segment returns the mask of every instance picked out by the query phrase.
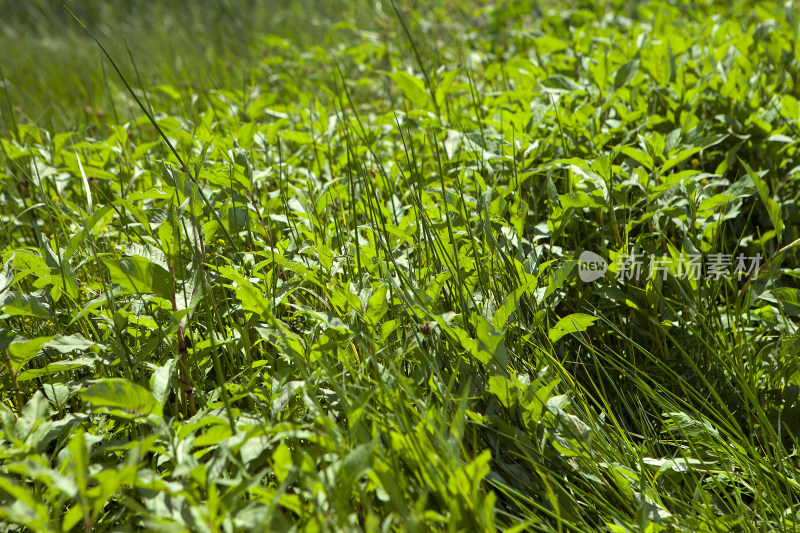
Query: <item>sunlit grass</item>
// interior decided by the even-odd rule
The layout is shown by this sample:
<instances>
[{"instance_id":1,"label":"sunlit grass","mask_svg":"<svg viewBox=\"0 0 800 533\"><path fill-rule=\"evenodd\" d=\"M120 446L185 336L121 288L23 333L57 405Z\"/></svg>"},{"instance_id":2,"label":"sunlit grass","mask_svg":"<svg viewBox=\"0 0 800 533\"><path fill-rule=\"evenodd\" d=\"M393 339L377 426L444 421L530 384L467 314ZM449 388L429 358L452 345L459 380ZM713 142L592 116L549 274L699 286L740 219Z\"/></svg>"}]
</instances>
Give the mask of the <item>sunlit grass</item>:
<instances>
[{"instance_id":1,"label":"sunlit grass","mask_svg":"<svg viewBox=\"0 0 800 533\"><path fill-rule=\"evenodd\" d=\"M4 9L35 30L21 45L10 44L14 26L3 27L3 71L0 185L0 345L3 405L0 409L0 514L10 529L322 530L747 531L798 529L798 407L797 170L797 106L791 10L770 1L757 7L655 2L574 3L398 6L385 4L259 6L208 2L172 8L153 3L127 14L127 5L75 11L111 58L49 2ZM727 256L729 276L687 276L686 256L722 261ZM666 270L624 278L625 258L664 258ZM609 268L593 282L582 279L577 258L588 249ZM760 271L735 275L738 255L760 258Z\"/></svg>"}]
</instances>

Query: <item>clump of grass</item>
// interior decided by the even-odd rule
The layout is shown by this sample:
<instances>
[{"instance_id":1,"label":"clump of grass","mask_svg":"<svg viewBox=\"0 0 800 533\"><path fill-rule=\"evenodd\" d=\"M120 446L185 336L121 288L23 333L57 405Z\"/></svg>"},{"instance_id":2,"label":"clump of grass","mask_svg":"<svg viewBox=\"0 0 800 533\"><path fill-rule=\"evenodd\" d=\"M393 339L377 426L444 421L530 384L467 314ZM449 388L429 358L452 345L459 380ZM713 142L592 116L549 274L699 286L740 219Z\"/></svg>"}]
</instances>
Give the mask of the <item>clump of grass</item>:
<instances>
[{"instance_id":1,"label":"clump of grass","mask_svg":"<svg viewBox=\"0 0 800 533\"><path fill-rule=\"evenodd\" d=\"M250 54L249 81L224 72L225 51L210 56L211 78L172 65L160 81L132 38L124 50L102 30L124 4L92 21L112 63L77 49L72 55L101 73L75 85L110 94L116 110L74 129L89 113L54 86L71 68L40 73L59 110L12 113L14 105L37 107L19 96L25 57L4 67L0 181L0 346L4 403L0 408L0 514L11 529L353 530L719 531L796 529L798 520L797 228L796 80L793 11L765 2L754 10L711 3L693 7L654 2L530 6L527 2L468 7L446 17L449 6L405 7L339 14L342 21L311 41L305 34L256 36L259 6L212 5L242 28L240 54ZM204 3L177 13L149 3L128 24L139 29L156 15L200 21ZM608 271L589 282L579 258L591 250ZM38 11L17 7L17 21L36 20ZM269 14L273 22L298 16L291 8ZM218 49L235 38L219 30ZM67 31L62 46L84 38ZM758 256L760 268L738 274ZM689 275L700 257L703 276Z\"/></svg>"}]
</instances>

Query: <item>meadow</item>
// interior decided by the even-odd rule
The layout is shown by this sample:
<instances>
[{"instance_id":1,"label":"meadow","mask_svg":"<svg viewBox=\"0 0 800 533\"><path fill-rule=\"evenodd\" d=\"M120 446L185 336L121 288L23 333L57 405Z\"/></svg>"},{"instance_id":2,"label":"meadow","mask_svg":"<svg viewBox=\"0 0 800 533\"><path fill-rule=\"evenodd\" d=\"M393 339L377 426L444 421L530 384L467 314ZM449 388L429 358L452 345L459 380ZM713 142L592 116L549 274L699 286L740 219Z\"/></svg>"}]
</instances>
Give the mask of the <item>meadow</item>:
<instances>
[{"instance_id":1,"label":"meadow","mask_svg":"<svg viewBox=\"0 0 800 533\"><path fill-rule=\"evenodd\" d=\"M66 2L0 2L0 531L376 531L699 532L800 531L800 262L800 110L799 7L796 1L686 0L330 1Z\"/></svg>"}]
</instances>

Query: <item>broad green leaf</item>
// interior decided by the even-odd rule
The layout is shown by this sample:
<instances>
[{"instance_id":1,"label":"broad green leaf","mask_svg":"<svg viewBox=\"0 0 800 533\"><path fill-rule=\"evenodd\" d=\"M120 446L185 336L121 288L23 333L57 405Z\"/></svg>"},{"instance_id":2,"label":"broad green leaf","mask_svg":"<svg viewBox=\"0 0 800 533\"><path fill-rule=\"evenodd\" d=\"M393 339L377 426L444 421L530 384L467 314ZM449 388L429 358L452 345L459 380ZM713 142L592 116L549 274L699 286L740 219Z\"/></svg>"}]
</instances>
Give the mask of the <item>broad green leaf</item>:
<instances>
[{"instance_id":1,"label":"broad green leaf","mask_svg":"<svg viewBox=\"0 0 800 533\"><path fill-rule=\"evenodd\" d=\"M650 172L653 168L653 164L654 164L652 155L640 149L629 146L625 146L619 149L620 152L626 155L635 161L641 164Z\"/></svg>"},{"instance_id":2,"label":"broad green leaf","mask_svg":"<svg viewBox=\"0 0 800 533\"><path fill-rule=\"evenodd\" d=\"M391 319L383 322L381 326L381 330L379 340L378 339L379 344L384 344L387 340L389 336L393 332L402 324L401 320L397 319ZM434 322L427 322L427 327L433 327L437 324Z\"/></svg>"},{"instance_id":3,"label":"broad green leaf","mask_svg":"<svg viewBox=\"0 0 800 533\"><path fill-rule=\"evenodd\" d=\"M538 280L534 279L513 290L506 296L502 305L496 311L493 318L493 326L499 331L503 331L509 318L518 308L520 299L524 294L529 293L537 287Z\"/></svg>"},{"instance_id":4,"label":"broad green leaf","mask_svg":"<svg viewBox=\"0 0 800 533\"><path fill-rule=\"evenodd\" d=\"M553 75L542 81L542 85L547 89L556 92L566 91L567 92L580 90L582 88L575 81L562 75Z\"/></svg>"},{"instance_id":5,"label":"broad green leaf","mask_svg":"<svg viewBox=\"0 0 800 533\"><path fill-rule=\"evenodd\" d=\"M94 357L81 357L76 359L53 362L48 364L42 368L35 368L26 370L20 373L16 381L22 382L54 374L65 371L91 366L98 360Z\"/></svg>"},{"instance_id":6,"label":"broad green leaf","mask_svg":"<svg viewBox=\"0 0 800 533\"><path fill-rule=\"evenodd\" d=\"M141 256L135 256L118 260L102 259L108 269L112 282L118 285L128 294L155 294L166 299L171 299L173 291L171 274L162 267Z\"/></svg>"},{"instance_id":7,"label":"broad green leaf","mask_svg":"<svg viewBox=\"0 0 800 533\"><path fill-rule=\"evenodd\" d=\"M487 352L481 353L477 339L472 339L466 331L458 327L448 325L441 316L435 316L434 319L439 325L441 329L450 335L450 337L468 353L485 364L491 361L491 354Z\"/></svg>"},{"instance_id":8,"label":"broad green leaf","mask_svg":"<svg viewBox=\"0 0 800 533\"><path fill-rule=\"evenodd\" d=\"M559 320L557 324L550 330L548 335L552 343L555 342L564 336L570 333L575 333L584 331L597 320L597 317L581 313L576 313L567 316Z\"/></svg>"},{"instance_id":9,"label":"broad green leaf","mask_svg":"<svg viewBox=\"0 0 800 533\"><path fill-rule=\"evenodd\" d=\"M358 482L359 479L370 470L373 460L374 445L371 443L366 443L358 446L349 453L341 463L338 472L338 481L342 487L350 487L354 483Z\"/></svg>"},{"instance_id":10,"label":"broad green leaf","mask_svg":"<svg viewBox=\"0 0 800 533\"><path fill-rule=\"evenodd\" d=\"M52 405L57 409L64 409L69 399L80 390L80 385L75 383L46 383L42 387L45 395Z\"/></svg>"},{"instance_id":11,"label":"broad green leaf","mask_svg":"<svg viewBox=\"0 0 800 533\"><path fill-rule=\"evenodd\" d=\"M85 504L86 494L89 482L89 457L87 452L84 431L83 427L78 427L77 431L72 436L68 444L69 456L72 462L72 472L75 477L81 501Z\"/></svg>"},{"instance_id":12,"label":"broad green leaf","mask_svg":"<svg viewBox=\"0 0 800 533\"><path fill-rule=\"evenodd\" d=\"M254 138L258 130L258 123L253 121L243 124L236 133L236 141L243 150L249 150L253 146Z\"/></svg>"},{"instance_id":13,"label":"broad green leaf","mask_svg":"<svg viewBox=\"0 0 800 533\"><path fill-rule=\"evenodd\" d=\"M364 315L365 320L374 327L376 325L389 309L389 304L387 300L387 286L384 283L375 290L369 298Z\"/></svg>"},{"instance_id":14,"label":"broad green leaf","mask_svg":"<svg viewBox=\"0 0 800 533\"><path fill-rule=\"evenodd\" d=\"M760 299L779 305L785 313L794 316L800 316L800 290L788 287L780 287L765 292L760 295Z\"/></svg>"},{"instance_id":15,"label":"broad green leaf","mask_svg":"<svg viewBox=\"0 0 800 533\"><path fill-rule=\"evenodd\" d=\"M17 337L13 331L4 328L0 328L0 350L7 350L10 344L15 341Z\"/></svg>"},{"instance_id":16,"label":"broad green leaf","mask_svg":"<svg viewBox=\"0 0 800 533\"><path fill-rule=\"evenodd\" d=\"M145 388L124 379L115 378L104 380L91 386L79 394L83 400L90 403L93 407L114 416L125 418L136 418L152 416L162 417L162 406L156 399L152 393Z\"/></svg>"},{"instance_id":17,"label":"broad green leaf","mask_svg":"<svg viewBox=\"0 0 800 533\"><path fill-rule=\"evenodd\" d=\"M14 269L12 265L14 257L12 254L11 260L10 258L3 266L2 270L0 270L0 297L7 291L9 290L13 283L14 279Z\"/></svg>"},{"instance_id":18,"label":"broad green leaf","mask_svg":"<svg viewBox=\"0 0 800 533\"><path fill-rule=\"evenodd\" d=\"M174 218L174 212L171 205L170 207L170 218L161 223L158 229L158 234L162 249L167 258L173 259L178 251L179 242L175 229L175 227L172 222Z\"/></svg>"},{"instance_id":19,"label":"broad green leaf","mask_svg":"<svg viewBox=\"0 0 800 533\"><path fill-rule=\"evenodd\" d=\"M773 134L767 138L767 142L772 142L790 144L795 144L797 139L781 134Z\"/></svg>"},{"instance_id":20,"label":"broad green leaf","mask_svg":"<svg viewBox=\"0 0 800 533\"><path fill-rule=\"evenodd\" d=\"M608 66L606 60L596 61L596 64L590 66L591 78L601 92L605 91L608 85Z\"/></svg>"},{"instance_id":21,"label":"broad green leaf","mask_svg":"<svg viewBox=\"0 0 800 533\"><path fill-rule=\"evenodd\" d=\"M508 358L503 334L494 329L490 322L481 316L477 316L476 332L479 344L476 356L484 364L495 363L503 370L504 374L507 373L508 362Z\"/></svg>"},{"instance_id":22,"label":"broad green leaf","mask_svg":"<svg viewBox=\"0 0 800 533\"><path fill-rule=\"evenodd\" d=\"M350 291L337 286L331 293L331 302L339 309L342 314L346 314L351 310L361 310L362 305L357 295Z\"/></svg>"},{"instance_id":23,"label":"broad green leaf","mask_svg":"<svg viewBox=\"0 0 800 533\"><path fill-rule=\"evenodd\" d=\"M638 57L622 65L617 71L614 83L615 89L619 89L631 81L638 72L640 63L640 61Z\"/></svg>"},{"instance_id":24,"label":"broad green leaf","mask_svg":"<svg viewBox=\"0 0 800 533\"><path fill-rule=\"evenodd\" d=\"M554 412L560 421L566 428L571 437L579 439L582 441L589 439L592 433L592 428L578 417L567 412L561 409L555 409Z\"/></svg>"},{"instance_id":25,"label":"broad green leaf","mask_svg":"<svg viewBox=\"0 0 800 533\"><path fill-rule=\"evenodd\" d=\"M163 268L164 270L168 270L168 264L167 257L163 251L150 244L142 245L134 243L130 243L125 246L125 255L130 256L140 256Z\"/></svg>"},{"instance_id":26,"label":"broad green leaf","mask_svg":"<svg viewBox=\"0 0 800 533\"><path fill-rule=\"evenodd\" d=\"M27 484L17 483L3 474L0 478L0 490L13 500L13 506L9 504L0 512L0 516L12 518L17 517L19 522L27 525L26 529L34 531L57 531L50 528L51 518L48 514L48 508Z\"/></svg>"},{"instance_id":27,"label":"broad green leaf","mask_svg":"<svg viewBox=\"0 0 800 533\"><path fill-rule=\"evenodd\" d=\"M661 166L660 171L663 175L669 170L703 150L703 147L697 147L695 148L682 150L674 155L670 155L665 163Z\"/></svg>"},{"instance_id":28,"label":"broad green leaf","mask_svg":"<svg viewBox=\"0 0 800 533\"><path fill-rule=\"evenodd\" d=\"M495 396L503 407L507 409L511 407L518 399L516 383L503 376L494 375L489 377L487 387L487 391Z\"/></svg>"},{"instance_id":29,"label":"broad green leaf","mask_svg":"<svg viewBox=\"0 0 800 533\"><path fill-rule=\"evenodd\" d=\"M269 300L264 297L261 290L256 287L246 280L243 279L236 282L240 285L236 288L236 296L242 303L242 308L246 311L252 312L263 316L267 316L272 306Z\"/></svg>"},{"instance_id":30,"label":"broad green leaf","mask_svg":"<svg viewBox=\"0 0 800 533\"><path fill-rule=\"evenodd\" d=\"M297 305L297 309L301 312L316 318L323 325L325 329L330 329L344 333L350 332L350 330L346 324L342 321L340 317L333 313L317 311L310 307Z\"/></svg>"},{"instance_id":31,"label":"broad green leaf","mask_svg":"<svg viewBox=\"0 0 800 533\"><path fill-rule=\"evenodd\" d=\"M609 179L612 175L613 171L611 162L608 156L604 154L600 154L597 159L591 163L590 169L600 177L604 180Z\"/></svg>"},{"instance_id":32,"label":"broad green leaf","mask_svg":"<svg viewBox=\"0 0 800 533\"><path fill-rule=\"evenodd\" d=\"M698 212L702 212L714 210L719 206L737 198L728 194L720 193L720 194L716 194L709 198L706 198L701 201L698 207Z\"/></svg>"},{"instance_id":33,"label":"broad green leaf","mask_svg":"<svg viewBox=\"0 0 800 533\"><path fill-rule=\"evenodd\" d=\"M770 197L768 187L759 174L753 170L745 161L739 159L758 191L759 195L767 210L768 215L774 227L777 237L778 243L782 242L782 236L784 225L782 211L780 205Z\"/></svg>"},{"instance_id":34,"label":"broad green leaf","mask_svg":"<svg viewBox=\"0 0 800 533\"><path fill-rule=\"evenodd\" d=\"M557 189L551 177L548 174L546 182L546 191L549 202L553 208L561 207L558 194Z\"/></svg>"},{"instance_id":35,"label":"broad green leaf","mask_svg":"<svg viewBox=\"0 0 800 533\"><path fill-rule=\"evenodd\" d=\"M531 387L536 391L532 398L525 405L525 410L523 414L523 419L529 427L536 427L541 419L542 413L545 406L552 396L552 392L560 382L558 379L549 380L543 385L537 381L535 384L540 388Z\"/></svg>"},{"instance_id":36,"label":"broad green leaf","mask_svg":"<svg viewBox=\"0 0 800 533\"><path fill-rule=\"evenodd\" d=\"M395 81L397 86L416 109L426 109L428 100L428 94L426 90L424 81L404 71L399 71L387 74Z\"/></svg>"},{"instance_id":37,"label":"broad green leaf","mask_svg":"<svg viewBox=\"0 0 800 533\"><path fill-rule=\"evenodd\" d=\"M789 94L783 94L780 99L780 108L781 116L790 120L797 120L800 116L800 105L798 105L798 100L793 96Z\"/></svg>"},{"instance_id":38,"label":"broad green leaf","mask_svg":"<svg viewBox=\"0 0 800 533\"><path fill-rule=\"evenodd\" d=\"M291 142L302 145L311 144L314 142L314 139L309 133L300 131L282 131L278 134L280 138L286 141Z\"/></svg>"},{"instance_id":39,"label":"broad green leaf","mask_svg":"<svg viewBox=\"0 0 800 533\"><path fill-rule=\"evenodd\" d=\"M52 337L39 337L29 340L22 337L17 337L8 347L8 353L11 367L15 377L24 365L29 361L38 355L42 348L54 338Z\"/></svg>"},{"instance_id":40,"label":"broad green leaf","mask_svg":"<svg viewBox=\"0 0 800 533\"><path fill-rule=\"evenodd\" d=\"M292 469L293 465L292 455L290 449L282 442L275 450L272 455L272 466L274 474L279 483L282 483L288 476Z\"/></svg>"},{"instance_id":41,"label":"broad green leaf","mask_svg":"<svg viewBox=\"0 0 800 533\"><path fill-rule=\"evenodd\" d=\"M8 290L0 296L0 312L13 316L29 316L41 318L49 318L51 315L50 304L46 297L42 295L22 294L16 291Z\"/></svg>"},{"instance_id":42,"label":"broad green leaf","mask_svg":"<svg viewBox=\"0 0 800 533\"><path fill-rule=\"evenodd\" d=\"M102 350L106 348L105 345L88 340L82 334L75 334L67 336L56 335L44 346L61 354L71 353L77 350L84 351L88 350L93 347L97 347Z\"/></svg>"},{"instance_id":43,"label":"broad green leaf","mask_svg":"<svg viewBox=\"0 0 800 533\"><path fill-rule=\"evenodd\" d=\"M451 90L455 76L459 73L459 69L454 69L443 74L440 79L439 85L435 92L436 101L439 107L443 107L445 102L446 95L452 92Z\"/></svg>"},{"instance_id":44,"label":"broad green leaf","mask_svg":"<svg viewBox=\"0 0 800 533\"><path fill-rule=\"evenodd\" d=\"M602 202L600 198L581 192L559 195L559 200L562 207L566 209L569 208L581 209L588 208L603 208L607 206Z\"/></svg>"},{"instance_id":45,"label":"broad green leaf","mask_svg":"<svg viewBox=\"0 0 800 533\"><path fill-rule=\"evenodd\" d=\"M172 381L173 370L175 365L176 359L170 359L167 363L162 366L157 367L153 374L151 381L151 388L154 398L163 405L167 399Z\"/></svg>"},{"instance_id":46,"label":"broad green leaf","mask_svg":"<svg viewBox=\"0 0 800 533\"><path fill-rule=\"evenodd\" d=\"M42 277L34 283L34 287L40 288L48 285L52 285L63 290L72 298L77 298L78 294L78 288L75 275L70 262L65 259L61 261L58 256L51 248L46 241L42 247L44 257L47 265L50 269L49 276ZM58 301L58 296L54 293L54 300Z\"/></svg>"},{"instance_id":47,"label":"broad green leaf","mask_svg":"<svg viewBox=\"0 0 800 533\"><path fill-rule=\"evenodd\" d=\"M484 479L491 471L491 463L492 455L490 450L484 449L473 461L457 470L455 476L451 476L448 480L448 486L453 493L465 493L475 500L482 499L480 487Z\"/></svg>"},{"instance_id":48,"label":"broad green leaf","mask_svg":"<svg viewBox=\"0 0 800 533\"><path fill-rule=\"evenodd\" d=\"M203 434L195 438L194 443L194 447L216 446L226 439L230 437L232 434L230 427L227 423L220 423L211 425Z\"/></svg>"},{"instance_id":49,"label":"broad green leaf","mask_svg":"<svg viewBox=\"0 0 800 533\"><path fill-rule=\"evenodd\" d=\"M578 261L572 260L567 260L558 269L554 275L539 303L545 300L554 292L560 289L564 282L568 279L571 272L578 263Z\"/></svg>"}]
</instances>

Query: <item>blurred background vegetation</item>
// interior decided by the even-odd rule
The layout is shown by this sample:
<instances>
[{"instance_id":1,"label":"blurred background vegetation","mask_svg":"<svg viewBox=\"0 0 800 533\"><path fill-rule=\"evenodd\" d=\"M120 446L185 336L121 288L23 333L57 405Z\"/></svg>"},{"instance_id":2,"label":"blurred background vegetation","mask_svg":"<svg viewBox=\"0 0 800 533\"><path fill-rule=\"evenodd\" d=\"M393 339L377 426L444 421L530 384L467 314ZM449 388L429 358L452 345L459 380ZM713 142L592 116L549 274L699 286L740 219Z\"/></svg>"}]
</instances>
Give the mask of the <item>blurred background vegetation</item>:
<instances>
[{"instance_id":1,"label":"blurred background vegetation","mask_svg":"<svg viewBox=\"0 0 800 533\"><path fill-rule=\"evenodd\" d=\"M38 123L58 130L78 127L77 120L91 122L109 112L109 95L119 92L121 87L108 62L102 60L102 52L64 6L68 7L107 48L129 80L138 80L145 88L167 83L179 86L191 80L198 90L241 86L263 58L266 48L260 45L265 35L276 35L304 45L325 45L335 24L348 24L368 29L381 15L369 1L269 0L179 0L175 1L137 0L65 2L61 0L0 0L0 65L7 94L1 94L0 110L5 118L12 107L18 121Z\"/></svg>"}]
</instances>

